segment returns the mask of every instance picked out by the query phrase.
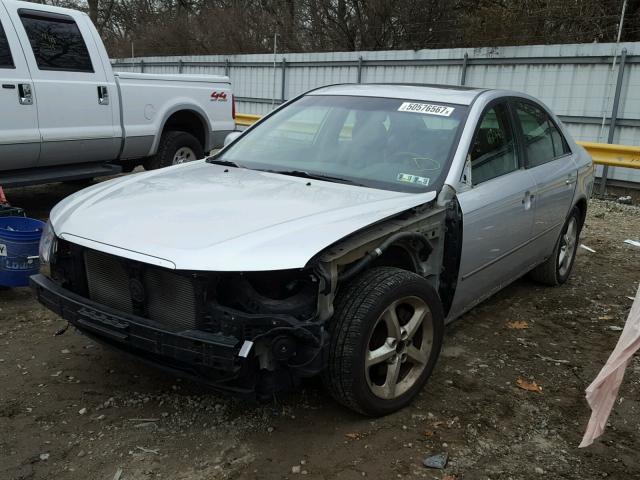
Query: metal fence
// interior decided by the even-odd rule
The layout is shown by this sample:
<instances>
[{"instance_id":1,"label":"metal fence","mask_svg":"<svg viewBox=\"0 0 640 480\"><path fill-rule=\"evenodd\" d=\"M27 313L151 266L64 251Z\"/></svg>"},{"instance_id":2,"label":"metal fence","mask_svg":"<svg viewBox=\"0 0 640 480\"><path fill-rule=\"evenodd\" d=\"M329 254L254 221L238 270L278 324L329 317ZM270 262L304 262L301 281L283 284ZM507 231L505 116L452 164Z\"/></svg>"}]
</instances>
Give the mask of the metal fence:
<instances>
[{"instance_id":1,"label":"metal fence","mask_svg":"<svg viewBox=\"0 0 640 480\"><path fill-rule=\"evenodd\" d=\"M156 73L210 74L226 75L231 78L238 103L238 112L264 115L275 106L309 89L327 84L391 82L447 84L509 89L527 92L542 100L556 112L577 140L640 145L640 42L615 44L585 44L405 51L345 52L277 54L189 56L179 57L152 57L114 60L114 70ZM608 177L620 181L640 182L640 171L609 167Z\"/></svg>"}]
</instances>

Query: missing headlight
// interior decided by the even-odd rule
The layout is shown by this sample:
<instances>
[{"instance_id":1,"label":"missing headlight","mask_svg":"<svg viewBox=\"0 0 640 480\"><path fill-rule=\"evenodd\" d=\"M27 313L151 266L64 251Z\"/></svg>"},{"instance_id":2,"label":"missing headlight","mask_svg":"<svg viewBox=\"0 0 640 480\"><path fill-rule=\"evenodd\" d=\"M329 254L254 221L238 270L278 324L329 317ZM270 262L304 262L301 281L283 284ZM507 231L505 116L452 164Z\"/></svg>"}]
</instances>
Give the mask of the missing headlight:
<instances>
[{"instance_id":1,"label":"missing headlight","mask_svg":"<svg viewBox=\"0 0 640 480\"><path fill-rule=\"evenodd\" d=\"M311 318L315 312L318 288L316 279L310 273L297 270L283 270L285 271L255 272L234 275L224 281L220 282L218 301L222 304L239 309L247 313L266 314L288 314L300 319Z\"/></svg>"}]
</instances>

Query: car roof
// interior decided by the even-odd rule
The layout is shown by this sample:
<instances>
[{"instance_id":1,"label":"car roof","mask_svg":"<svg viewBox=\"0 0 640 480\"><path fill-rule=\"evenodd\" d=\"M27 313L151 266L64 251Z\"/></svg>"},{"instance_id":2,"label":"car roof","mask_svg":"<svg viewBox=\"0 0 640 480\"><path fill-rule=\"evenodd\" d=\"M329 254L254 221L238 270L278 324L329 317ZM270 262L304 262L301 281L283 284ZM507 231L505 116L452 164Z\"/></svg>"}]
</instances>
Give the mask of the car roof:
<instances>
[{"instance_id":1,"label":"car roof","mask_svg":"<svg viewBox=\"0 0 640 480\"><path fill-rule=\"evenodd\" d=\"M470 105L476 97L487 90L477 88L447 85L415 84L344 84L325 86L309 92L308 95L328 95L361 96L405 99L425 101L433 101L465 105Z\"/></svg>"}]
</instances>

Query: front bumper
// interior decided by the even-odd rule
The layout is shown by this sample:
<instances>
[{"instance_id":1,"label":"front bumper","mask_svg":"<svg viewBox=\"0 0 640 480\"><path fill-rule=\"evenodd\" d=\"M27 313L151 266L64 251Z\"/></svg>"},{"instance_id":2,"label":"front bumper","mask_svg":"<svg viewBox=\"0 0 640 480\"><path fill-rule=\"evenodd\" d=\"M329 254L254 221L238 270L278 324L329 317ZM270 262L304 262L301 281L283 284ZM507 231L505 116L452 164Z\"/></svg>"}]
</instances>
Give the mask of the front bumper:
<instances>
[{"instance_id":1,"label":"front bumper","mask_svg":"<svg viewBox=\"0 0 640 480\"><path fill-rule=\"evenodd\" d=\"M191 377L209 384L219 390L231 391L238 393L252 394L254 390L250 360L239 355L242 344L237 338L217 333L211 333L198 330L190 330L175 332L164 330L146 319L117 311L80 296L61 287L40 273L31 277L30 282L39 302L69 322L80 331L97 340L125 351L182 376Z\"/></svg>"}]
</instances>

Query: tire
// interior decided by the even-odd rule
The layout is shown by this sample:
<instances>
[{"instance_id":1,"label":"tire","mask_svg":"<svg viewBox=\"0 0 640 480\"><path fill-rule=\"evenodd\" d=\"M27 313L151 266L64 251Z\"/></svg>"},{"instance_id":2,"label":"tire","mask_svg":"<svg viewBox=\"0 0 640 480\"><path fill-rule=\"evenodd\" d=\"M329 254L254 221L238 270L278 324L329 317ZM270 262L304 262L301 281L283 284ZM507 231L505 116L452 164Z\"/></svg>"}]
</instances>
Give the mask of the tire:
<instances>
[{"instance_id":1,"label":"tire","mask_svg":"<svg viewBox=\"0 0 640 480\"><path fill-rule=\"evenodd\" d=\"M425 279L411 272L391 267L379 267L370 269L352 280L337 295L335 312L329 324L330 341L328 356L328 366L323 373L323 381L330 393L338 402L360 413L371 416L382 416L398 410L409 404L423 388L434 368L441 349L444 330L444 318L441 303L437 293ZM365 366L365 358L369 352L378 352L370 362L374 365ZM390 313L393 309L398 321L394 323ZM419 311L426 312L420 321ZM389 323L396 325L396 329L390 329ZM397 370L395 382L390 381ZM418 325L413 330L409 325Z\"/></svg>"},{"instance_id":2,"label":"tire","mask_svg":"<svg viewBox=\"0 0 640 480\"><path fill-rule=\"evenodd\" d=\"M563 284L567 281L570 276L572 270L579 241L579 236L582 228L580 212L575 206L570 213L562 229L559 237L549 258L530 272L530 277L535 281L544 285L555 286ZM574 232L572 236L571 231Z\"/></svg>"},{"instance_id":3,"label":"tire","mask_svg":"<svg viewBox=\"0 0 640 480\"><path fill-rule=\"evenodd\" d=\"M162 168L198 159L204 158L204 151L203 147L195 137L189 133L181 131L167 131L162 134L156 155L148 158L144 162L144 168L147 170ZM185 154L181 156L181 152Z\"/></svg>"}]
</instances>

